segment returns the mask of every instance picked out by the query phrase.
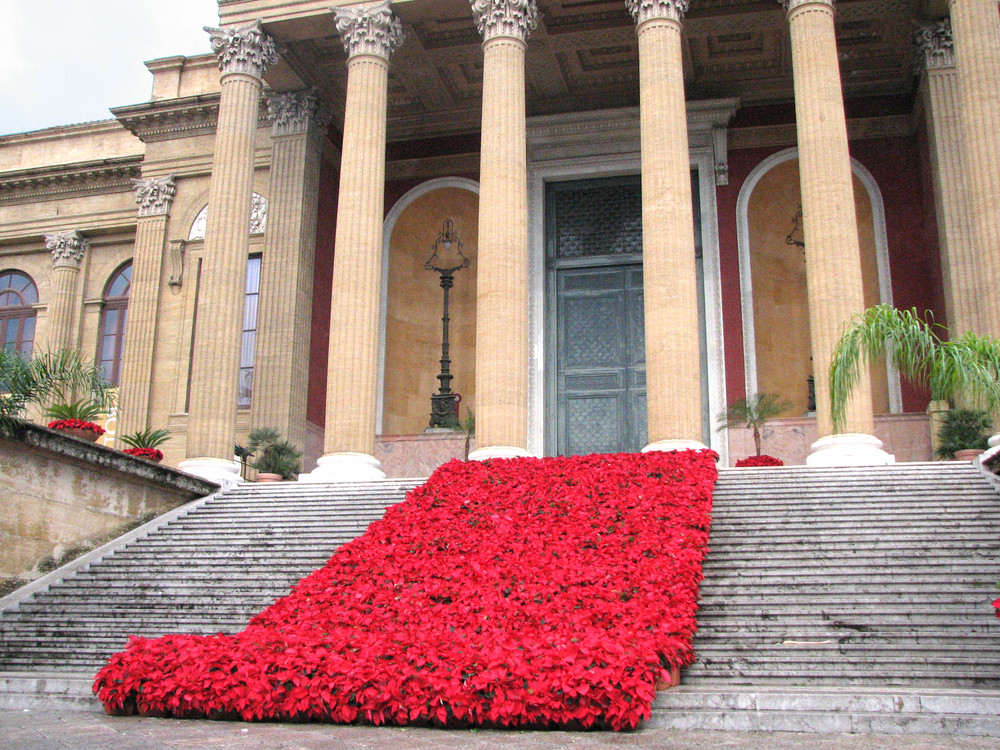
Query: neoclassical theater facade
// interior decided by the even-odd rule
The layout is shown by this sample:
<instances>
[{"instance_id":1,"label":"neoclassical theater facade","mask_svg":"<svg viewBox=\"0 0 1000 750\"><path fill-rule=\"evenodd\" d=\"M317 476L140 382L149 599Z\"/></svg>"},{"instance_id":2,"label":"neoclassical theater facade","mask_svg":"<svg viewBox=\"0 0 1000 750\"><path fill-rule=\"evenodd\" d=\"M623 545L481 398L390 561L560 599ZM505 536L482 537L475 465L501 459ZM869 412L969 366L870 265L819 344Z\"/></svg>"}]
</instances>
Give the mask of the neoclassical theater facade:
<instances>
[{"instance_id":1,"label":"neoclassical theater facade","mask_svg":"<svg viewBox=\"0 0 1000 750\"><path fill-rule=\"evenodd\" d=\"M152 94L147 102L111 108L109 120L0 137L0 330L5 345L26 352L76 345L96 357L119 389L114 431L168 428L167 462L210 478L235 479L233 448L252 426L273 425L306 451L306 482L412 474L463 449L464 435L429 428L433 396L461 422L475 412L474 458L711 446L728 462L748 454L748 431L717 429L718 414L745 393L776 392L791 405L769 430L767 448L791 463L869 463L930 458L926 395L884 366L873 366L850 404L846 428L835 435L828 406L827 364L844 321L879 302L929 311L954 332L1000 333L1000 136L1000 20L996 0L407 0L361 3L332 0L219 0L220 27L206 31L206 55L151 60ZM445 291L449 350L442 352Z\"/></svg>"}]
</instances>

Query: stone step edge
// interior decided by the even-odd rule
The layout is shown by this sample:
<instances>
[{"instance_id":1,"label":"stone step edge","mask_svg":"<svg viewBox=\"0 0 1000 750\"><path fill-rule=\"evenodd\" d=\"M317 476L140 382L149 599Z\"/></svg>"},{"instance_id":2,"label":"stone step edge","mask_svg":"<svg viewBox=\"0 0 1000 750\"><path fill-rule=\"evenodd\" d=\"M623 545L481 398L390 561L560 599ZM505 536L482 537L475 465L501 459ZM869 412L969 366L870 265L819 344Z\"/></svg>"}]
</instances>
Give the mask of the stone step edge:
<instances>
[{"instance_id":1,"label":"stone step edge","mask_svg":"<svg viewBox=\"0 0 1000 750\"><path fill-rule=\"evenodd\" d=\"M92 692L93 674L77 672L35 671L0 671L0 710L26 710L45 709L63 711L83 711L103 713L103 708Z\"/></svg>"}]
</instances>

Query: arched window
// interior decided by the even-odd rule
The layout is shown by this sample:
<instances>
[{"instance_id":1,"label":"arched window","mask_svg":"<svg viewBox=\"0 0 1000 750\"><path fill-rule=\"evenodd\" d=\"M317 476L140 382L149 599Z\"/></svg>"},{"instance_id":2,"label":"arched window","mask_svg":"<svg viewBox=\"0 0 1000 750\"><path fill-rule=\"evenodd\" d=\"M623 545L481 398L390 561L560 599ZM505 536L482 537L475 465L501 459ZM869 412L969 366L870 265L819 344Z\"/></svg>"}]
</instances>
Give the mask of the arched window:
<instances>
[{"instance_id":1,"label":"arched window","mask_svg":"<svg viewBox=\"0 0 1000 750\"><path fill-rule=\"evenodd\" d=\"M38 303L37 288L30 277L19 271L9 270L0 272L0 344L5 350L17 352L26 357L31 355L35 330L36 312L32 306Z\"/></svg>"},{"instance_id":2,"label":"arched window","mask_svg":"<svg viewBox=\"0 0 1000 750\"><path fill-rule=\"evenodd\" d=\"M118 386L119 382L132 271L132 264L130 260L118 269L110 278L105 288L98 343L97 362L104 377L114 386Z\"/></svg>"}]
</instances>

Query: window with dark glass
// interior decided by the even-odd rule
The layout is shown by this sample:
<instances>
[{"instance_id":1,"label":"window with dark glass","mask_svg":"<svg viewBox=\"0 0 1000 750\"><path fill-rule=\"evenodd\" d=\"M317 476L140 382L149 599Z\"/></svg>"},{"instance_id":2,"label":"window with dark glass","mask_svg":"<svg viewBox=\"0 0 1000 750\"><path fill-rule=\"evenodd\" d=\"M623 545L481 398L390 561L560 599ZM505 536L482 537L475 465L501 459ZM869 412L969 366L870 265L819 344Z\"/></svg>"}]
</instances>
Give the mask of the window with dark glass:
<instances>
[{"instance_id":1,"label":"window with dark glass","mask_svg":"<svg viewBox=\"0 0 1000 750\"><path fill-rule=\"evenodd\" d=\"M97 361L103 376L115 387L119 384L132 270L132 263L128 262L117 270L108 281L103 296L103 305L99 332Z\"/></svg>"},{"instance_id":2,"label":"window with dark glass","mask_svg":"<svg viewBox=\"0 0 1000 750\"><path fill-rule=\"evenodd\" d=\"M9 270L0 272L0 344L5 350L17 352L26 357L30 357L35 333L36 312L33 306L38 302L37 288L29 276L19 271Z\"/></svg>"},{"instance_id":3,"label":"window with dark glass","mask_svg":"<svg viewBox=\"0 0 1000 750\"><path fill-rule=\"evenodd\" d=\"M238 396L238 406L250 406L252 396L255 348L257 326L261 256L252 256L248 260L243 323Z\"/></svg>"}]
</instances>

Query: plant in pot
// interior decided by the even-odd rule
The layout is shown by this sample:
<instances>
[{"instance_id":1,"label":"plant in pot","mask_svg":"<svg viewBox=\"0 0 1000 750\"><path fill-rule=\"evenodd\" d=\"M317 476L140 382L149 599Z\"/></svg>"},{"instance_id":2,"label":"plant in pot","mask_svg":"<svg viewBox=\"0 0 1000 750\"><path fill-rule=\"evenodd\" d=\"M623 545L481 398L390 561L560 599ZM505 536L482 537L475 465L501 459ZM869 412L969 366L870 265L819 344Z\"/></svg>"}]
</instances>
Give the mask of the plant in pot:
<instances>
[{"instance_id":1,"label":"plant in pot","mask_svg":"<svg viewBox=\"0 0 1000 750\"><path fill-rule=\"evenodd\" d=\"M939 444L937 455L944 459L970 460L987 449L992 423L987 412L982 410L955 408L946 412L938 434Z\"/></svg>"},{"instance_id":2,"label":"plant in pot","mask_svg":"<svg viewBox=\"0 0 1000 750\"><path fill-rule=\"evenodd\" d=\"M716 429L721 430L744 426L752 430L756 456L738 461L736 466L782 466L783 462L777 458L762 455L762 431L767 422L790 408L791 404L774 393L757 393L747 397L741 398L729 405L727 409L718 415L716 419L723 423Z\"/></svg>"},{"instance_id":3,"label":"plant in pot","mask_svg":"<svg viewBox=\"0 0 1000 750\"><path fill-rule=\"evenodd\" d=\"M251 466L258 472L257 482L278 481L295 479L300 471L300 459L303 453L281 436L278 430L272 427L260 427L251 431L248 436L249 442L248 449L254 456Z\"/></svg>"},{"instance_id":4,"label":"plant in pot","mask_svg":"<svg viewBox=\"0 0 1000 750\"><path fill-rule=\"evenodd\" d=\"M105 433L104 429L93 421L104 412L104 406L99 402L89 399L82 399L71 403L60 403L52 404L45 412L46 417L52 420L47 424L49 428L86 441L94 442Z\"/></svg>"},{"instance_id":5,"label":"plant in pot","mask_svg":"<svg viewBox=\"0 0 1000 750\"><path fill-rule=\"evenodd\" d=\"M169 439L169 432L165 429L149 429L120 436L120 440L129 447L124 449L124 453L148 460L154 463L159 463L163 457L163 453L157 448Z\"/></svg>"}]
</instances>

